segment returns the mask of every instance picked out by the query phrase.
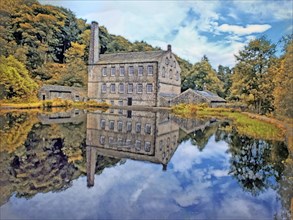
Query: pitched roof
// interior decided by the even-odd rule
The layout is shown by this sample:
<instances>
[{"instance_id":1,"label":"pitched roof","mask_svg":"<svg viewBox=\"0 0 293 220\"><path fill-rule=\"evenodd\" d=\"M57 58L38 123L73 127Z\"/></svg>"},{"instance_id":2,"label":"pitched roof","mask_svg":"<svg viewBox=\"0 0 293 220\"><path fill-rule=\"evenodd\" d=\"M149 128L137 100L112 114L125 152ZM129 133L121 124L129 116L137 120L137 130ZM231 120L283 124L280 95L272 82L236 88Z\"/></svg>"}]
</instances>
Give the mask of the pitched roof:
<instances>
[{"instance_id":1,"label":"pitched roof","mask_svg":"<svg viewBox=\"0 0 293 220\"><path fill-rule=\"evenodd\" d=\"M218 95L206 90L204 91L194 90L192 90L196 93L200 95L205 97L207 99L212 102L226 102L226 100L218 96Z\"/></svg>"},{"instance_id":2,"label":"pitched roof","mask_svg":"<svg viewBox=\"0 0 293 220\"><path fill-rule=\"evenodd\" d=\"M132 62L130 63L139 62L148 62L157 61L166 53L168 52L164 51L147 51L145 52L129 52L121 53L105 54L101 54L100 57L99 61L96 63L100 64L117 63L125 63Z\"/></svg>"}]
</instances>

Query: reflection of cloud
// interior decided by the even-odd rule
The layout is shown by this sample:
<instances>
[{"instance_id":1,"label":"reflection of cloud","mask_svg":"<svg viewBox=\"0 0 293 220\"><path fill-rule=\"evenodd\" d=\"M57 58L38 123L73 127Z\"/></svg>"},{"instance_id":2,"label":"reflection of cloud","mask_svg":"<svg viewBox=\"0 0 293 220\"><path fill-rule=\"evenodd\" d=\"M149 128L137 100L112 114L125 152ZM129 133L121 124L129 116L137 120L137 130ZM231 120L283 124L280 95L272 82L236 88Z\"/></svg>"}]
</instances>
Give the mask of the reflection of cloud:
<instances>
[{"instance_id":1,"label":"reflection of cloud","mask_svg":"<svg viewBox=\"0 0 293 220\"><path fill-rule=\"evenodd\" d=\"M234 179L227 175L229 167L229 154L227 153L228 145L222 141L216 142L213 135L209 140L207 145L201 153L189 140L180 145L171 161L167 172L162 172L160 166L154 164L128 160L123 164L105 169L101 174L95 177L95 186L91 188L86 188L86 178L82 177L72 182L72 187L62 192L55 193L39 194L29 200L12 198L9 203L1 207L1 217L4 218L13 213L20 218L39 219L45 216L52 219L93 219L135 219L140 218L155 219L201 218L209 219L220 218L273 218L271 209L278 206L275 192L271 190L265 192L258 197L253 197L242 190Z\"/></svg>"}]
</instances>

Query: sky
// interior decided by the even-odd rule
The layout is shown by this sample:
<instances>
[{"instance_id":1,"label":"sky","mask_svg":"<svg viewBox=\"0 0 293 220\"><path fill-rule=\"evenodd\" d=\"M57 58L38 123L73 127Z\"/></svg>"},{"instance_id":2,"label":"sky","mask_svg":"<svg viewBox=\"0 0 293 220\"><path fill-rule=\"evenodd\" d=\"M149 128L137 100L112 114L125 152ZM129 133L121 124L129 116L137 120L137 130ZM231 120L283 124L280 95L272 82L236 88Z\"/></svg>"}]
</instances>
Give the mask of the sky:
<instances>
[{"instance_id":1,"label":"sky","mask_svg":"<svg viewBox=\"0 0 293 220\"><path fill-rule=\"evenodd\" d=\"M105 26L111 34L120 35L126 38L132 42L137 41L145 41L153 46L157 46L166 49L168 44L172 44L172 51L176 54L192 63L198 62L205 54L208 58L215 69L219 64L231 67L235 65L235 59L234 54L237 54L249 41L258 37L265 36L275 44L284 36L292 33L293 4L293 0L213 0L181 1L101 1L93 0L87 1L73 0L40 0L39 2L43 4L48 4L65 7L73 11L78 18L86 19L89 24L92 21L96 21L101 25Z\"/></svg>"}]
</instances>

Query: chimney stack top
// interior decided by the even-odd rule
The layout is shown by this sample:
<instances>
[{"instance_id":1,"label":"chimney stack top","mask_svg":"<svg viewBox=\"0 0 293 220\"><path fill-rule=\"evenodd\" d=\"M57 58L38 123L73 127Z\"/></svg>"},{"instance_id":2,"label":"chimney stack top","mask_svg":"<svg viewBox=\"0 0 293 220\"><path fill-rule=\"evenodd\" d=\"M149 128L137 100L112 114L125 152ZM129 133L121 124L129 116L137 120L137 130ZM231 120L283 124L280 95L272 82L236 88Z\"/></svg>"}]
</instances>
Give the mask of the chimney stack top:
<instances>
[{"instance_id":1,"label":"chimney stack top","mask_svg":"<svg viewBox=\"0 0 293 220\"><path fill-rule=\"evenodd\" d=\"M172 51L170 43L169 45L168 43L167 50L171 52Z\"/></svg>"}]
</instances>

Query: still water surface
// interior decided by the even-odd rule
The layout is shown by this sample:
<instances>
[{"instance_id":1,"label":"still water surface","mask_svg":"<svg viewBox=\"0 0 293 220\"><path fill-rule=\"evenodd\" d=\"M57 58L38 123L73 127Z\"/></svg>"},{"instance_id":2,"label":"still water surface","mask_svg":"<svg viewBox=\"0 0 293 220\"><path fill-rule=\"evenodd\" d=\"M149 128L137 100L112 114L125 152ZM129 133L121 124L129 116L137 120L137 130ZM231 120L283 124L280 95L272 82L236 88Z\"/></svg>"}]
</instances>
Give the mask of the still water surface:
<instances>
[{"instance_id":1,"label":"still water surface","mask_svg":"<svg viewBox=\"0 0 293 220\"><path fill-rule=\"evenodd\" d=\"M0 184L1 188L0 203L1 219L275 219L290 219L290 202L287 171L283 163L288 156L288 151L284 142L257 140L240 134L227 122L204 119L190 119L178 118L166 112L152 112L117 110L86 112L79 109L65 112L45 114L25 113L9 113L0 115L1 133Z\"/></svg>"}]
</instances>

